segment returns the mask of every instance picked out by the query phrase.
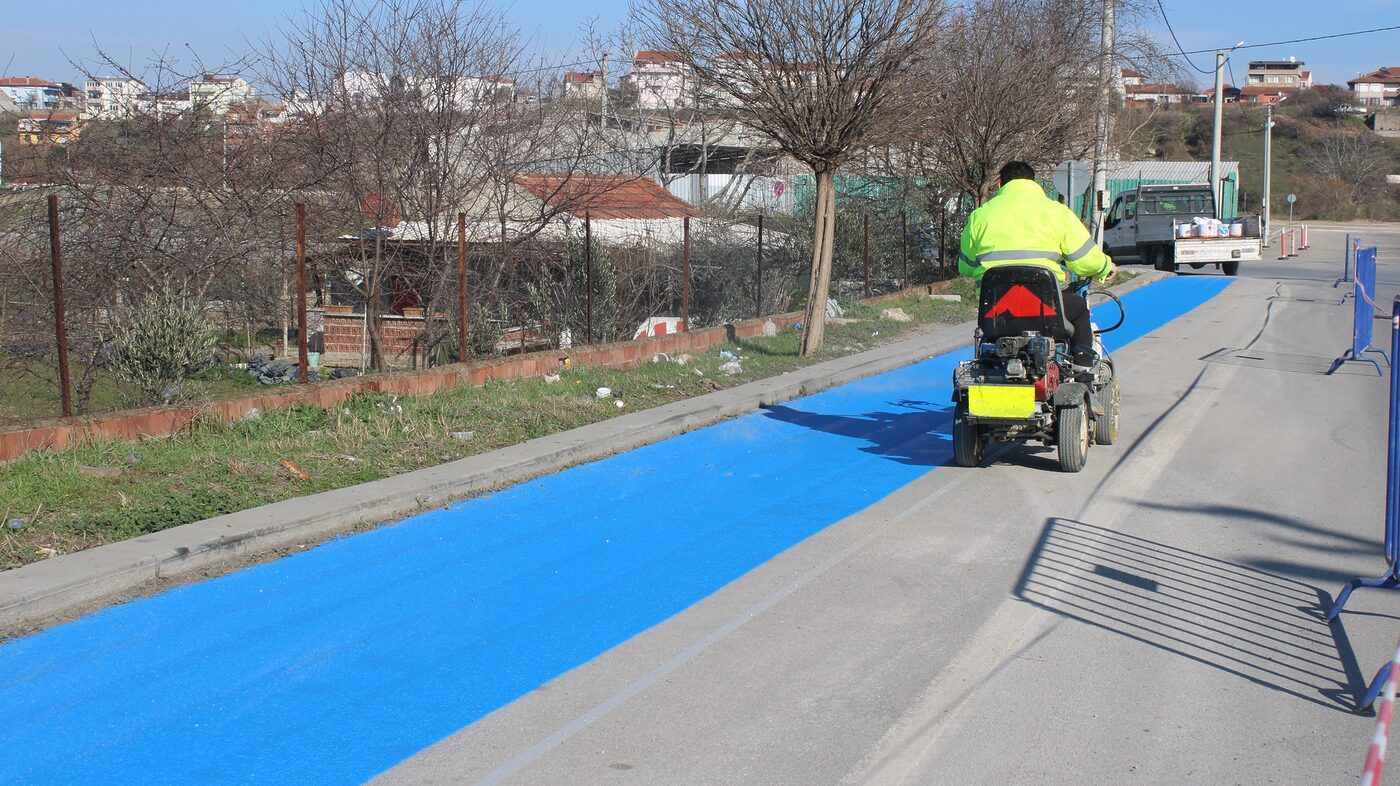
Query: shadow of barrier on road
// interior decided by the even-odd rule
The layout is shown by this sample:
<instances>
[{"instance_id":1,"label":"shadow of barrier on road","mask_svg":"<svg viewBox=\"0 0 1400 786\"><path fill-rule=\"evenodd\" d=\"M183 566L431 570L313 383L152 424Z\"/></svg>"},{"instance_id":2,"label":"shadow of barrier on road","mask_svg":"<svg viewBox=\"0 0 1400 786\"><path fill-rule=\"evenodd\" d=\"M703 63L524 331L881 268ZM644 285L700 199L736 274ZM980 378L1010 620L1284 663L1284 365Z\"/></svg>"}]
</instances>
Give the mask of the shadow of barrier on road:
<instances>
[{"instance_id":1,"label":"shadow of barrier on road","mask_svg":"<svg viewBox=\"0 0 1400 786\"><path fill-rule=\"evenodd\" d=\"M1222 348L1199 358L1207 362L1313 375L1327 375L1333 364L1333 359L1327 357L1263 351L1250 349Z\"/></svg>"},{"instance_id":2,"label":"shadow of barrier on road","mask_svg":"<svg viewBox=\"0 0 1400 786\"><path fill-rule=\"evenodd\" d=\"M1314 586L1229 561L1078 521L1049 518L1015 588L1014 596L1032 605L1173 654L1305 701L1338 710L1353 710L1352 700L1366 686L1343 628L1323 622L1316 610L1329 599Z\"/></svg>"}]
</instances>

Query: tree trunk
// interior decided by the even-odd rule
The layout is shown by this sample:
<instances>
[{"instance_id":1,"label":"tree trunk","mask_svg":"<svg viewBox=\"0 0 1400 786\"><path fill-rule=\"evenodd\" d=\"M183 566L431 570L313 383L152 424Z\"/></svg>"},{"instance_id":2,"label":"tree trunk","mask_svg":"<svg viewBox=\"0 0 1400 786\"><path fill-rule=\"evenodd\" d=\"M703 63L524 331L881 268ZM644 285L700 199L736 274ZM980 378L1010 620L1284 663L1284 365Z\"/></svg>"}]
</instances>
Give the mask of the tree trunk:
<instances>
[{"instance_id":1,"label":"tree trunk","mask_svg":"<svg viewBox=\"0 0 1400 786\"><path fill-rule=\"evenodd\" d=\"M813 355L820 351L824 338L826 311L834 253L835 198L834 171L816 171L816 223L814 235L811 279L800 353L804 357Z\"/></svg>"}]
</instances>

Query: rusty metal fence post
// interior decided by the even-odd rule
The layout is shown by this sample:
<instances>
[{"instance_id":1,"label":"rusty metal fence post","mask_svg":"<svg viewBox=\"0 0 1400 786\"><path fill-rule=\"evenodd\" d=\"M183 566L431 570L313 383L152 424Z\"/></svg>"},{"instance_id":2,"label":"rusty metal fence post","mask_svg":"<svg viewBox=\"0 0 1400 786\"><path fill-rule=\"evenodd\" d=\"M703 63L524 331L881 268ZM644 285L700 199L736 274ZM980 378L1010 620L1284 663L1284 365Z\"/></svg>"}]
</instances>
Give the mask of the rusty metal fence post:
<instances>
[{"instance_id":1,"label":"rusty metal fence post","mask_svg":"<svg viewBox=\"0 0 1400 786\"><path fill-rule=\"evenodd\" d=\"M757 267L755 301L756 317L761 319L764 315L762 300L763 266L763 239L764 217L761 212L758 217L757 236Z\"/></svg>"},{"instance_id":2,"label":"rusty metal fence post","mask_svg":"<svg viewBox=\"0 0 1400 786\"><path fill-rule=\"evenodd\" d=\"M58 196L52 193L48 198L48 214L50 237L56 341L62 415L70 418L74 416L71 381L69 372L65 309L64 302L61 248L58 209Z\"/></svg>"},{"instance_id":3,"label":"rusty metal fence post","mask_svg":"<svg viewBox=\"0 0 1400 786\"><path fill-rule=\"evenodd\" d=\"M592 259L593 249L591 239L591 213L585 210L585 279L586 301L586 337L585 344L591 344L593 340L593 304Z\"/></svg>"},{"instance_id":4,"label":"rusty metal fence post","mask_svg":"<svg viewBox=\"0 0 1400 786\"><path fill-rule=\"evenodd\" d=\"M863 258L863 291L865 299L871 297L870 274L870 217L868 212L864 213Z\"/></svg>"},{"instance_id":5,"label":"rusty metal fence post","mask_svg":"<svg viewBox=\"0 0 1400 786\"><path fill-rule=\"evenodd\" d=\"M683 245L682 320L685 329L690 330L691 282L691 244L690 217L686 216L683 220Z\"/></svg>"},{"instance_id":6,"label":"rusty metal fence post","mask_svg":"<svg viewBox=\"0 0 1400 786\"><path fill-rule=\"evenodd\" d=\"M298 202L295 206L297 312L299 380L300 384L310 384L310 377L308 337L307 292L306 248L305 204Z\"/></svg>"},{"instance_id":7,"label":"rusty metal fence post","mask_svg":"<svg viewBox=\"0 0 1400 786\"><path fill-rule=\"evenodd\" d=\"M458 284L457 299L459 323L458 330L458 361L463 363L467 360L469 348L469 333L467 291L466 238L466 217L464 212L458 212L458 223L457 262Z\"/></svg>"},{"instance_id":8,"label":"rusty metal fence post","mask_svg":"<svg viewBox=\"0 0 1400 786\"><path fill-rule=\"evenodd\" d=\"M908 265L907 242L908 237L907 220L907 212L901 212L901 249L902 271L902 288L909 288Z\"/></svg>"}]
</instances>

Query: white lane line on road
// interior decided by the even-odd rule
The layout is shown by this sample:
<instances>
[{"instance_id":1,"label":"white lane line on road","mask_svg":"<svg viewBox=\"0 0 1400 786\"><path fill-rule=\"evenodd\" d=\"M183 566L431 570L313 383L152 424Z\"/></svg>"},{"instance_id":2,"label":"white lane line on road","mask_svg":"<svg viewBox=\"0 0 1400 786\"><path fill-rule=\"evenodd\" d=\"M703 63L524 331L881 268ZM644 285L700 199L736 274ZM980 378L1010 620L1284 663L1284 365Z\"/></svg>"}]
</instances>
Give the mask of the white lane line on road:
<instances>
[{"instance_id":1,"label":"white lane line on road","mask_svg":"<svg viewBox=\"0 0 1400 786\"><path fill-rule=\"evenodd\" d=\"M840 551L696 641L654 669L523 751L489 774L476 782L477 786L495 786L515 775L637 694L656 683L782 600L832 569L911 516L923 511L944 495L958 488L974 476L974 472L961 472L915 504L881 524Z\"/></svg>"}]
</instances>

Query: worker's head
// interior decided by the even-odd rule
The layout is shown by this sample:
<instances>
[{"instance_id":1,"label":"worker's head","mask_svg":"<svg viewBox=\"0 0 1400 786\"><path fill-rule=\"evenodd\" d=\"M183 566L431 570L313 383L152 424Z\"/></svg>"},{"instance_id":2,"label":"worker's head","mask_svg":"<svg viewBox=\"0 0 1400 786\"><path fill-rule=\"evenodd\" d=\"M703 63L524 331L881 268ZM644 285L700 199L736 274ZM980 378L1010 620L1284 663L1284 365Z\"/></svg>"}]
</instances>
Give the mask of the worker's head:
<instances>
[{"instance_id":1,"label":"worker's head","mask_svg":"<svg viewBox=\"0 0 1400 786\"><path fill-rule=\"evenodd\" d=\"M1001 168L999 175L1001 185L1004 186L1011 181L1019 179L1034 180L1035 176L1034 170L1028 163L1021 161L1011 161Z\"/></svg>"}]
</instances>

